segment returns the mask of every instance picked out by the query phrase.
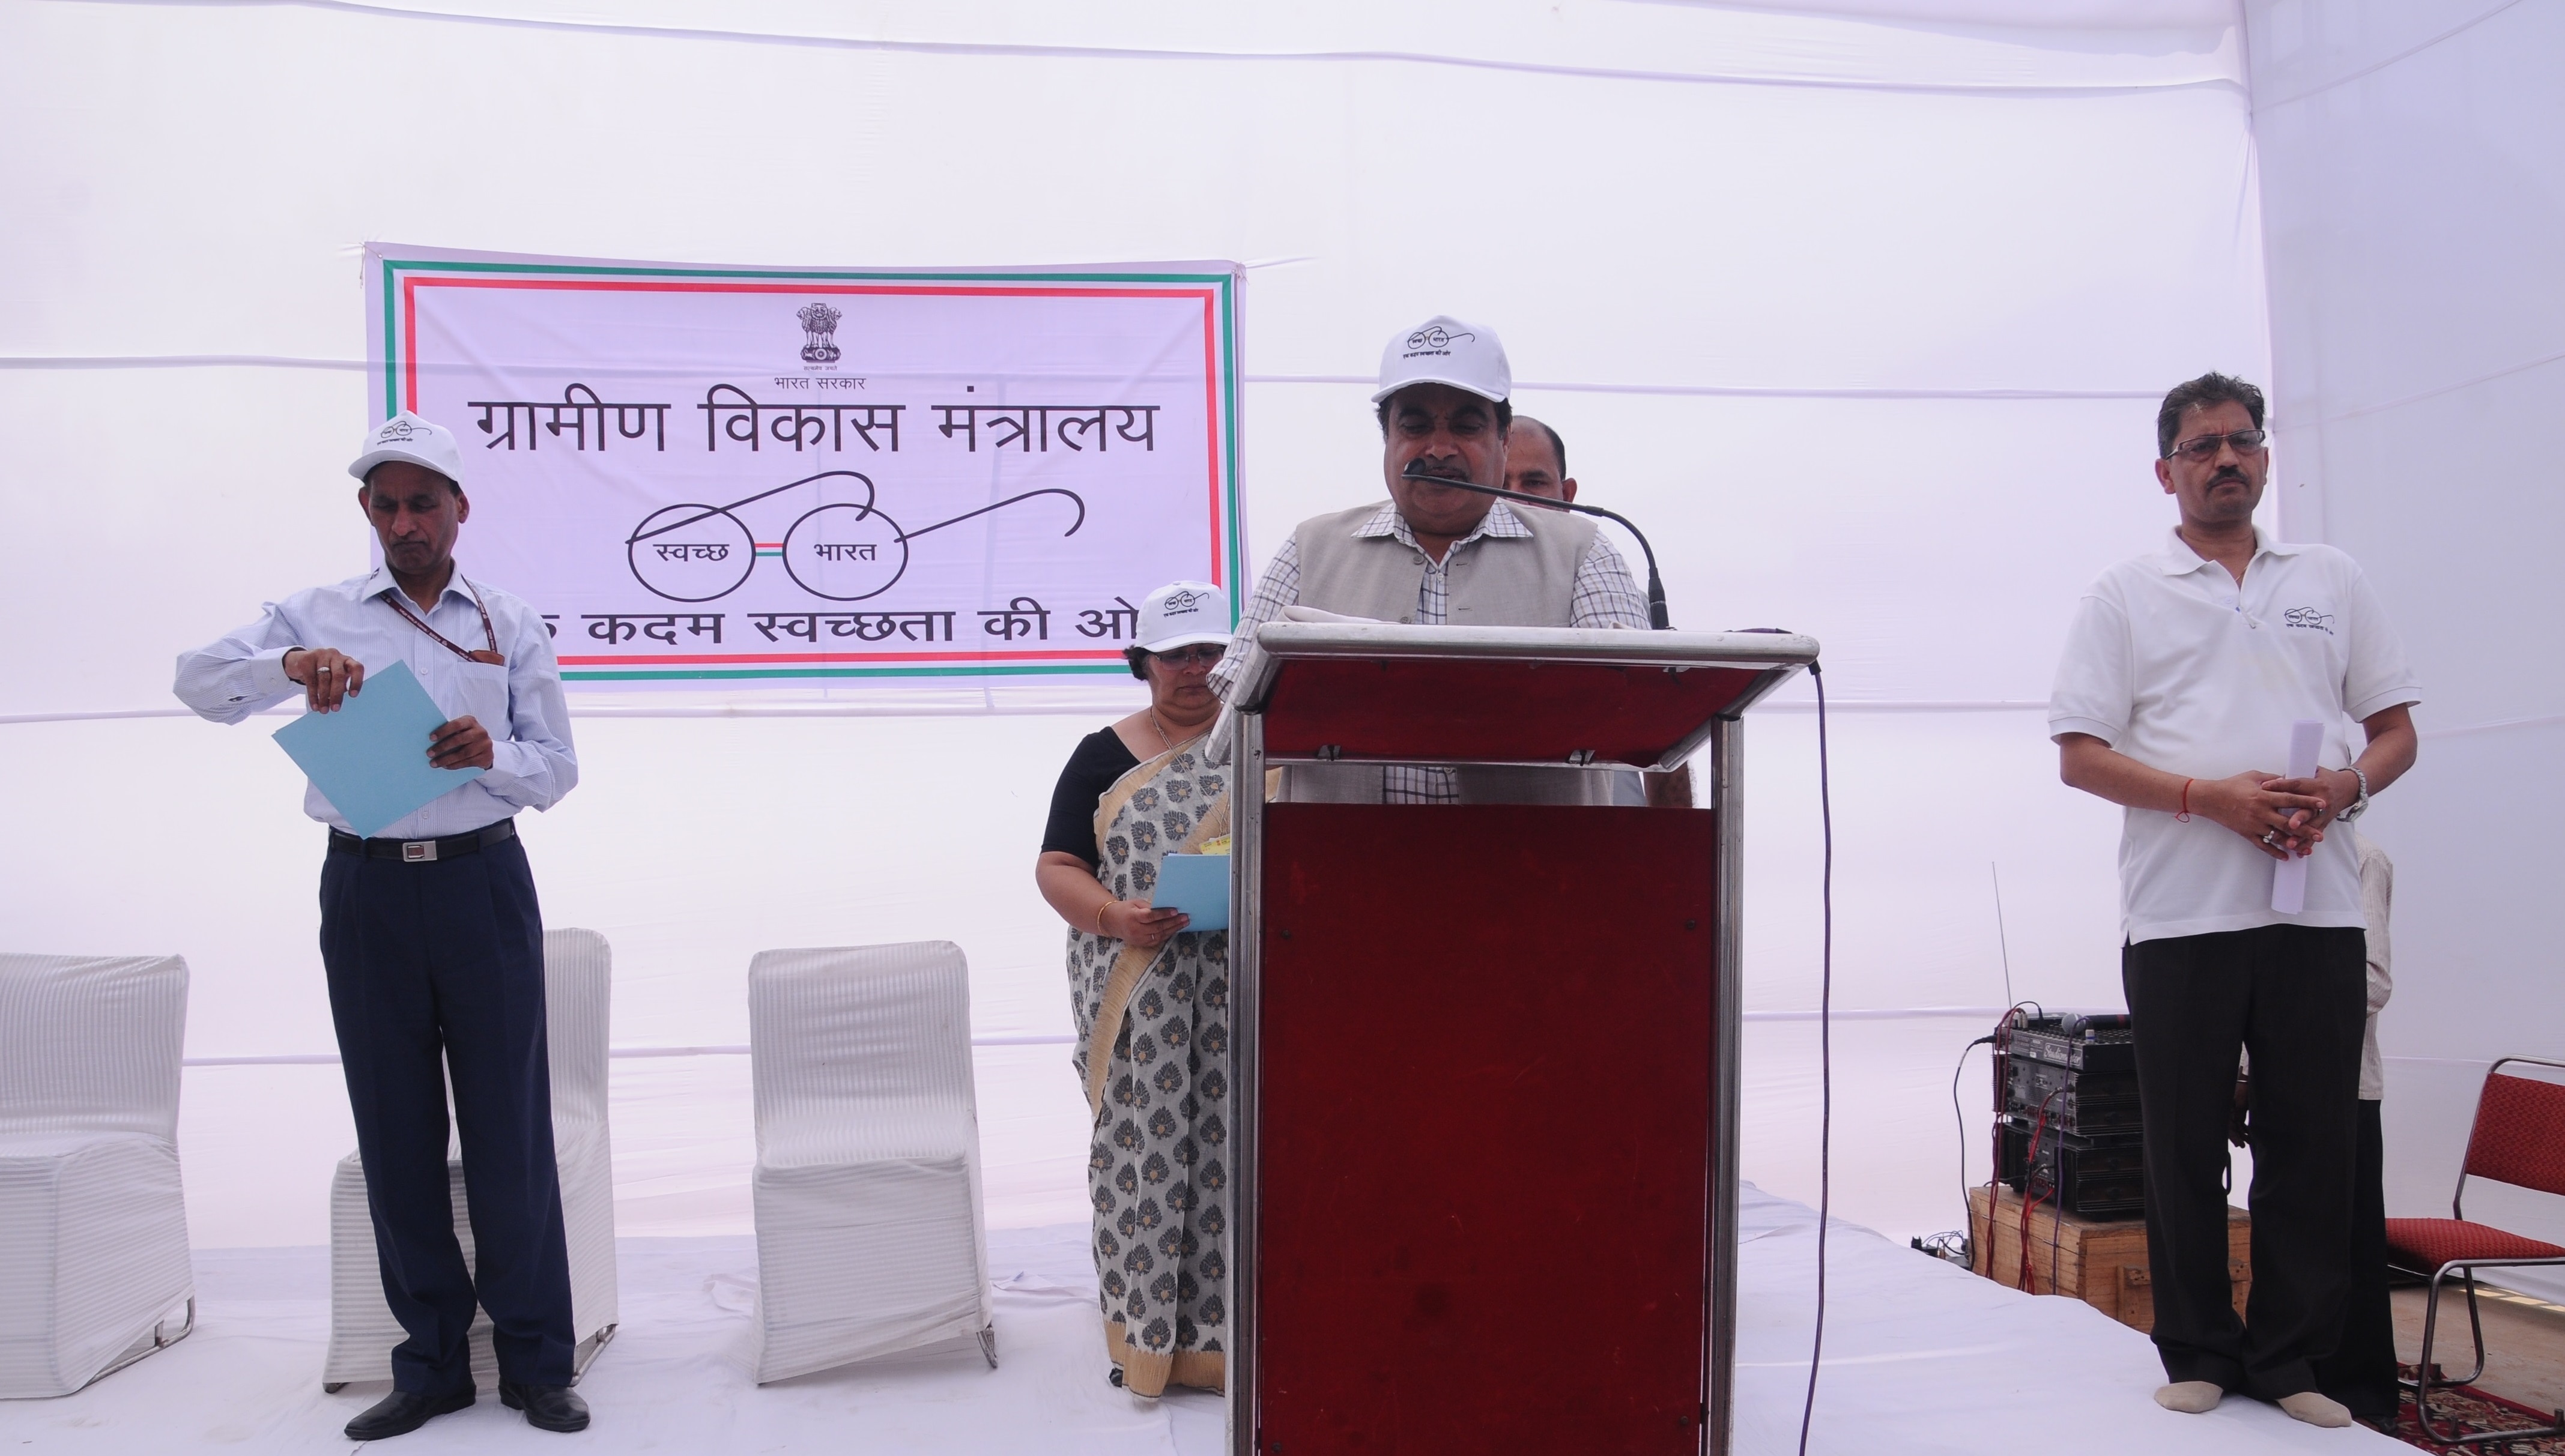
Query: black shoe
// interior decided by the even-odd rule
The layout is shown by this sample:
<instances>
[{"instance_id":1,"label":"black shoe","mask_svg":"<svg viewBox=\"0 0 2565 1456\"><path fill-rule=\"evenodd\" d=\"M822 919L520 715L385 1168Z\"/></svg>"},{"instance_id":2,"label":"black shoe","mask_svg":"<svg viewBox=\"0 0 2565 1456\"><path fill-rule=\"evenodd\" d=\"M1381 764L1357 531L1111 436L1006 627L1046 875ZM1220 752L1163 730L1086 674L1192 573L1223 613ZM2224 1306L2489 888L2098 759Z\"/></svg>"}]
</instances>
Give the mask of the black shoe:
<instances>
[{"instance_id":1,"label":"black shoe","mask_svg":"<svg viewBox=\"0 0 2565 1456\"><path fill-rule=\"evenodd\" d=\"M588 1427L590 1416L586 1403L567 1386L537 1386L502 1380L499 1388L502 1401L508 1408L523 1410L530 1425L554 1432L577 1432Z\"/></svg>"},{"instance_id":2,"label":"black shoe","mask_svg":"<svg viewBox=\"0 0 2565 1456\"><path fill-rule=\"evenodd\" d=\"M397 1436L416 1430L432 1417L466 1408L476 1402L476 1389L467 1387L459 1391L443 1396L396 1390L349 1422L344 1433L351 1440L366 1441Z\"/></svg>"}]
</instances>

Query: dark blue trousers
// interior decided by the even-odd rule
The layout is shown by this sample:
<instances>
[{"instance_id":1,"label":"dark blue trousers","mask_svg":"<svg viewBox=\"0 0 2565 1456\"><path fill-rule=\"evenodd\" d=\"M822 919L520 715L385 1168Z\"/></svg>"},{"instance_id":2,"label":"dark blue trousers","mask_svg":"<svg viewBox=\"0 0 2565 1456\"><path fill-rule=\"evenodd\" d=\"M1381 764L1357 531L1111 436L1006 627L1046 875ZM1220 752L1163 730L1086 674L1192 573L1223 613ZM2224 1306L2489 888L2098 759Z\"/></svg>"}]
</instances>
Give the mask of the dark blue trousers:
<instances>
[{"instance_id":1,"label":"dark blue trousers","mask_svg":"<svg viewBox=\"0 0 2565 1456\"><path fill-rule=\"evenodd\" d=\"M471 1387L467 1336L477 1303L492 1319L501 1377L533 1385L569 1385L573 1374L573 1314L551 1119L542 925L535 887L521 841L512 837L474 853L422 864L330 853L321 879L322 952L367 1187L385 1297L407 1337L393 1352L394 1384L402 1390L441 1396ZM455 1238L448 1169L447 1069L451 1069L478 1279Z\"/></svg>"}]
</instances>

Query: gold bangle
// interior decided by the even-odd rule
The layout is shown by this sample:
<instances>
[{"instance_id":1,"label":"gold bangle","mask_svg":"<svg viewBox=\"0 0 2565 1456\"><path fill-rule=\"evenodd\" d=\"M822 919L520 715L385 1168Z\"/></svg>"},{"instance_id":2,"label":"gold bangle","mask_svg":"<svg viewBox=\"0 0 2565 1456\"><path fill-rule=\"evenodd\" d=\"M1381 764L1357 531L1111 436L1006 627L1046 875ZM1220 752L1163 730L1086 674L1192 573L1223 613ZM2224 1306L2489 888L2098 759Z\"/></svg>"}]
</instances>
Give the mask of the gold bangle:
<instances>
[{"instance_id":1,"label":"gold bangle","mask_svg":"<svg viewBox=\"0 0 2565 1456\"><path fill-rule=\"evenodd\" d=\"M1100 937L1105 936L1103 922L1104 912L1119 901L1109 896L1107 901L1100 904L1095 914L1095 934Z\"/></svg>"}]
</instances>

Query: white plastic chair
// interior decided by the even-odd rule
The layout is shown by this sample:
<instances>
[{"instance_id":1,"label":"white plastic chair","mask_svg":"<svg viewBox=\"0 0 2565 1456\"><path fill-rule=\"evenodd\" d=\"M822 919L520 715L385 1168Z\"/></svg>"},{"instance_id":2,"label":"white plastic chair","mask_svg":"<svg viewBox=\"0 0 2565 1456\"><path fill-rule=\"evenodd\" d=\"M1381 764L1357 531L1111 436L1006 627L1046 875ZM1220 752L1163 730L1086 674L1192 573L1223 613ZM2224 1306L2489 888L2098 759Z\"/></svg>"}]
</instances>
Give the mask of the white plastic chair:
<instances>
[{"instance_id":1,"label":"white plastic chair","mask_svg":"<svg viewBox=\"0 0 2565 1456\"><path fill-rule=\"evenodd\" d=\"M545 938L548 1047L555 1141L577 1339L573 1367L581 1373L614 1335L618 1324L611 1155L607 1106L610 951L606 938L591 930L548 930ZM332 1329L323 1379L332 1392L350 1381L390 1379L390 1352L405 1337L385 1300L360 1158L352 1151L337 1167L332 1186ZM488 1315L478 1312L468 1336L476 1385L495 1387L497 1368ZM449 1176L456 1231L467 1266L476 1261L460 1155L449 1155Z\"/></svg>"},{"instance_id":2,"label":"white plastic chair","mask_svg":"<svg viewBox=\"0 0 2565 1456\"><path fill-rule=\"evenodd\" d=\"M0 954L0 1399L66 1395L193 1332L195 1303L175 1135L189 970L179 956L91 957ZM184 1307L184 1320L172 1334L169 1317Z\"/></svg>"},{"instance_id":3,"label":"white plastic chair","mask_svg":"<svg viewBox=\"0 0 2565 1456\"><path fill-rule=\"evenodd\" d=\"M984 1230L966 961L958 945L934 941L875 946L764 951L755 956L748 976L758 1156L752 1180L760 1270L755 1377L761 1384L907 1350L975 1338L992 1368L997 1361Z\"/></svg>"}]
</instances>

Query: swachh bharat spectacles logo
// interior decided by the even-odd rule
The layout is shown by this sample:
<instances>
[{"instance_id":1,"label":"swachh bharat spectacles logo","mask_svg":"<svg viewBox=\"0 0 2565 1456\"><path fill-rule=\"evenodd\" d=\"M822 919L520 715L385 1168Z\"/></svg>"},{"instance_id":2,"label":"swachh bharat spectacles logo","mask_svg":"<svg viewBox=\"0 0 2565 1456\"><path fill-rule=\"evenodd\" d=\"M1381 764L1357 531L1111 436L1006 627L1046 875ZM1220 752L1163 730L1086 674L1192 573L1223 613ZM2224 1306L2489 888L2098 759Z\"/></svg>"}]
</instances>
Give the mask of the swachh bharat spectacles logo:
<instances>
[{"instance_id":1,"label":"swachh bharat spectacles logo","mask_svg":"<svg viewBox=\"0 0 2565 1456\"><path fill-rule=\"evenodd\" d=\"M1401 357L1414 357L1424 354L1450 354L1453 344L1475 340L1475 332L1449 330L1437 324L1413 331L1406 339L1407 352Z\"/></svg>"}]
</instances>

